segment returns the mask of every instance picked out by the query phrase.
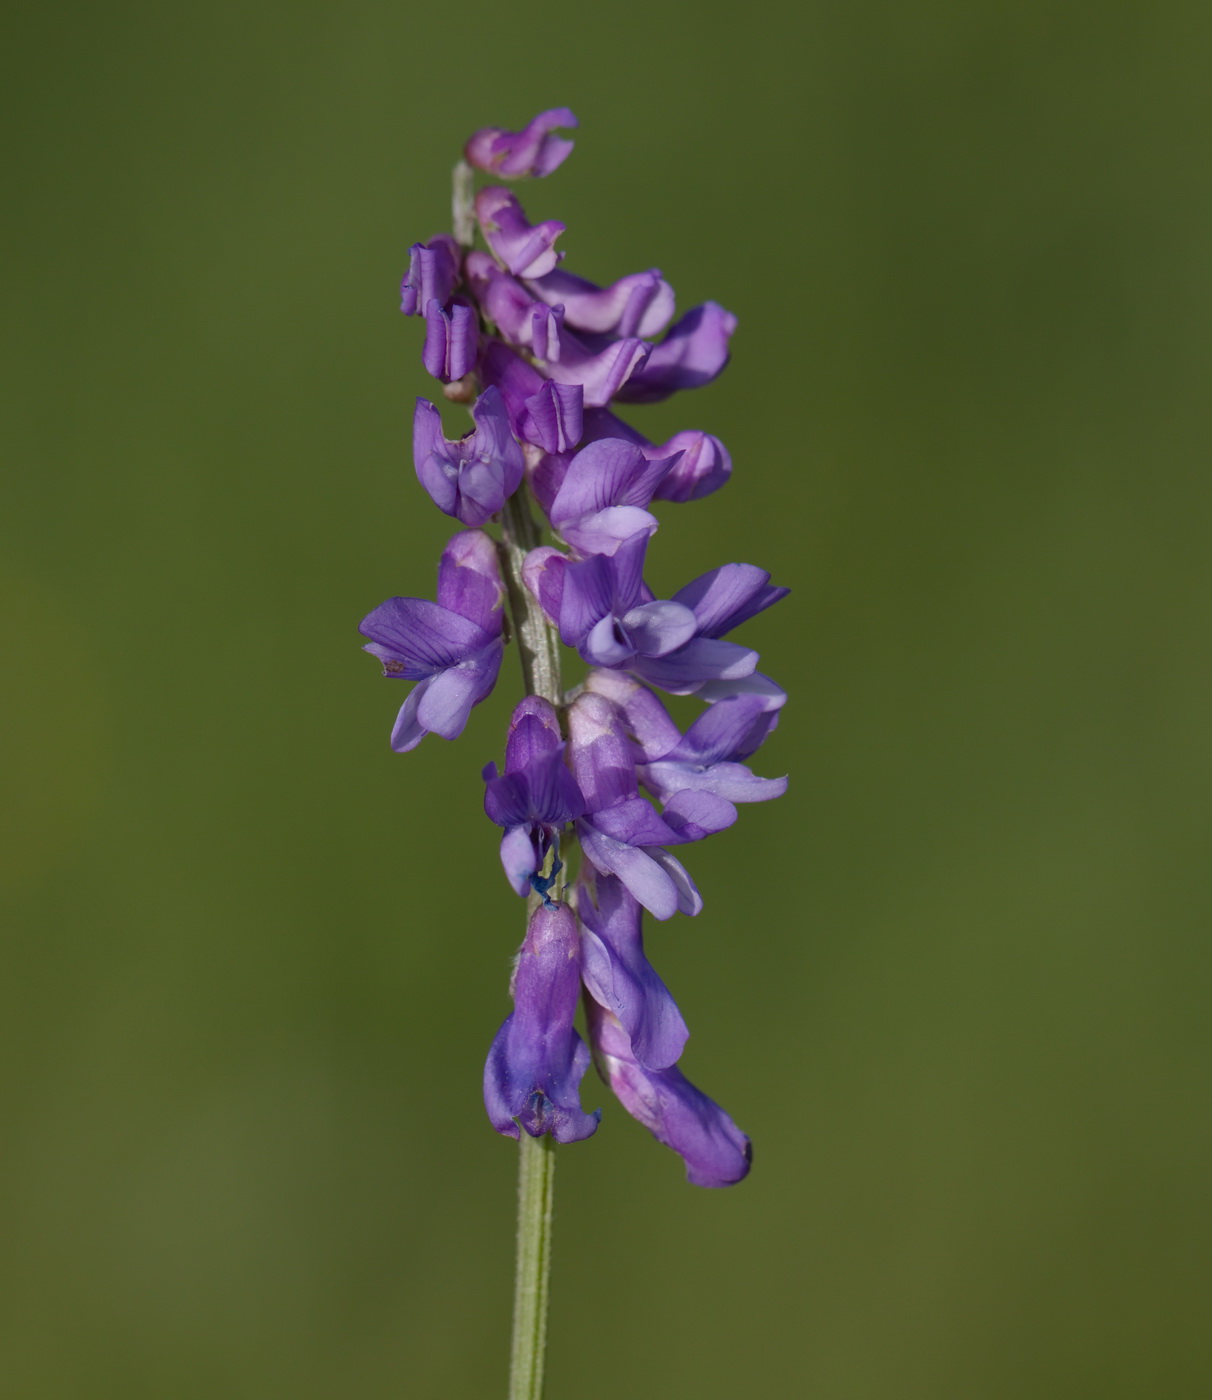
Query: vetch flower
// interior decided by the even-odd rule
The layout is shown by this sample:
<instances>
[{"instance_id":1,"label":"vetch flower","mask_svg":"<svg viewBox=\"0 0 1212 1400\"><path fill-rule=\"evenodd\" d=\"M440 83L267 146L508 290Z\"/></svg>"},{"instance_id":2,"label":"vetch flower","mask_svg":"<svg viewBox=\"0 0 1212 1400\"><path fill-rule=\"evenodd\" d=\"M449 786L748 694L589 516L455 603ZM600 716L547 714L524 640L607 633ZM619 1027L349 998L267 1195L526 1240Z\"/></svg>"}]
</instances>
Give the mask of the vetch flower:
<instances>
[{"instance_id":1,"label":"vetch flower","mask_svg":"<svg viewBox=\"0 0 1212 1400\"><path fill-rule=\"evenodd\" d=\"M682 830L682 826L702 828L720 809L710 794L688 792L676 796L662 816L640 795L632 752L615 707L601 695L585 692L576 698L568 712L569 750L573 772L586 806L575 827L586 859L602 874L617 876L631 895L660 921L679 911L696 915L702 908L702 898L683 865L663 848L699 839L705 830Z\"/></svg>"},{"instance_id":2,"label":"vetch flower","mask_svg":"<svg viewBox=\"0 0 1212 1400\"><path fill-rule=\"evenodd\" d=\"M542 277L530 280L529 285L536 297L550 305L562 307L566 323L574 329L591 333L650 339L660 333L673 315L675 303L673 290L657 268L624 277L605 289L561 269L556 269Z\"/></svg>"},{"instance_id":3,"label":"vetch flower","mask_svg":"<svg viewBox=\"0 0 1212 1400\"><path fill-rule=\"evenodd\" d=\"M492 692L503 654L502 623L503 588L495 545L483 531L471 530L455 535L444 549L439 568L438 602L408 597L391 597L364 618L358 630L371 641L363 648L382 661L384 677L418 681L401 708L390 738L396 752L410 752L429 732L453 740L464 730L471 708Z\"/></svg>"},{"instance_id":4,"label":"vetch flower","mask_svg":"<svg viewBox=\"0 0 1212 1400\"><path fill-rule=\"evenodd\" d=\"M646 1068L637 1061L626 1031L615 1015L592 999L586 1002L590 1037L598 1069L626 1110L663 1143L684 1158L689 1182L702 1187L725 1187L735 1184L748 1174L752 1158L751 1142L723 1109L688 1080L675 1066L657 1070Z\"/></svg>"},{"instance_id":5,"label":"vetch flower","mask_svg":"<svg viewBox=\"0 0 1212 1400\"><path fill-rule=\"evenodd\" d=\"M572 152L574 141L550 134L558 128L576 128L579 122L568 108L555 108L540 113L520 132L511 132L497 128L485 128L476 132L465 145L464 154L469 163L480 170L507 178L533 177L542 178L552 173Z\"/></svg>"},{"instance_id":6,"label":"vetch flower","mask_svg":"<svg viewBox=\"0 0 1212 1400\"><path fill-rule=\"evenodd\" d=\"M550 853L557 865L559 828L581 814L585 804L573 776L564 762L564 744L554 708L543 698L529 695L513 710L507 742L504 773L499 774L493 762L482 771L486 784L484 806L490 819L507 830L501 841L501 859L509 882L519 895L526 895L531 888L546 896L552 880L540 877Z\"/></svg>"},{"instance_id":7,"label":"vetch flower","mask_svg":"<svg viewBox=\"0 0 1212 1400\"><path fill-rule=\"evenodd\" d=\"M443 305L449 301L458 278L460 251L452 236L443 234L431 239L429 243L415 243L410 249L410 267L401 284L401 311L408 316L423 314L432 299Z\"/></svg>"},{"instance_id":8,"label":"vetch flower","mask_svg":"<svg viewBox=\"0 0 1212 1400\"><path fill-rule=\"evenodd\" d=\"M695 621L693 632L684 645L667 653L638 656L630 666L640 678L673 694L692 694L708 683L741 681L753 674L759 654L738 644L722 640L723 635L787 595L790 590L769 585L769 572L748 564L733 563L719 567L697 578L676 593L672 601L691 610Z\"/></svg>"},{"instance_id":9,"label":"vetch flower","mask_svg":"<svg viewBox=\"0 0 1212 1400\"><path fill-rule=\"evenodd\" d=\"M567 903L548 907L540 904L530 916L525 939L516 965L512 988L514 1007L492 1043L484 1073L484 1103L496 1131L517 1139L520 1125L532 1138L549 1133L559 1142L566 1143L592 1136L600 1119L600 1109L588 1115L581 1107L578 1087L590 1060L589 1051L573 1025L579 995L581 958L575 918Z\"/></svg>"},{"instance_id":10,"label":"vetch flower","mask_svg":"<svg viewBox=\"0 0 1212 1400\"><path fill-rule=\"evenodd\" d=\"M515 195L503 187L488 187L478 192L475 202L475 211L488 246L508 272L516 276L534 278L543 276L554 268L562 255L556 252L553 245L565 228L565 224L552 220L534 226L529 223Z\"/></svg>"},{"instance_id":11,"label":"vetch flower","mask_svg":"<svg viewBox=\"0 0 1212 1400\"><path fill-rule=\"evenodd\" d=\"M509 418L500 392L490 385L471 408L475 429L460 439L451 441L443 435L441 414L432 402L418 397L413 430L414 463L418 479L436 505L446 514L456 517L468 526L479 526L498 512L521 483L524 467L523 452L511 433Z\"/></svg>"},{"instance_id":12,"label":"vetch flower","mask_svg":"<svg viewBox=\"0 0 1212 1400\"><path fill-rule=\"evenodd\" d=\"M643 947L641 906L618 878L590 871L583 872L577 891L577 910L582 928L583 980L590 995L618 1018L626 1030L637 1061L649 1069L663 1069L677 1062L689 1035L685 1022L671 994L648 960Z\"/></svg>"},{"instance_id":13,"label":"vetch flower","mask_svg":"<svg viewBox=\"0 0 1212 1400\"><path fill-rule=\"evenodd\" d=\"M677 390L702 386L714 379L725 367L729 358L729 341L737 325L736 317L714 302L708 302L687 312L653 349L645 364L617 393L622 401L638 403L655 402L668 397Z\"/></svg>"},{"instance_id":14,"label":"vetch flower","mask_svg":"<svg viewBox=\"0 0 1212 1400\"><path fill-rule=\"evenodd\" d=\"M434 297L425 306L426 335L422 358L426 370L434 377L444 382L451 382L462 378L475 366L478 341L478 331L475 311L471 304L460 298L454 298L446 308Z\"/></svg>"}]
</instances>

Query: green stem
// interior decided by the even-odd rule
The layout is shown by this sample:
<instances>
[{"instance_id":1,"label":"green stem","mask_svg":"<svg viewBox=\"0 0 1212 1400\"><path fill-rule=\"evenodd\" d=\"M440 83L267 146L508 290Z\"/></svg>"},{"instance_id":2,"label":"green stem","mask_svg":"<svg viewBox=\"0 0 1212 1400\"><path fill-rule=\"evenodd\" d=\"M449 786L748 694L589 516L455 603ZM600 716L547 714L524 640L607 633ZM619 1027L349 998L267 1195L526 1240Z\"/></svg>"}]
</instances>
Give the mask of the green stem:
<instances>
[{"instance_id":1,"label":"green stem","mask_svg":"<svg viewBox=\"0 0 1212 1400\"><path fill-rule=\"evenodd\" d=\"M519 1162L517 1252L509 1400L540 1400L543 1389L548 1303L555 1158L554 1141L548 1134L536 1139L520 1129L520 1158Z\"/></svg>"},{"instance_id":2,"label":"green stem","mask_svg":"<svg viewBox=\"0 0 1212 1400\"><path fill-rule=\"evenodd\" d=\"M549 1134L535 1139L519 1128L519 1163L516 1271L509 1400L542 1400L550 1275L555 1143ZM523 485L506 503L502 513L502 551L513 632L518 649L526 694L542 696L559 710L563 700L557 635L521 578L526 554L540 543L539 529L530 510L528 489ZM539 895L531 895L528 913L538 906Z\"/></svg>"}]
</instances>

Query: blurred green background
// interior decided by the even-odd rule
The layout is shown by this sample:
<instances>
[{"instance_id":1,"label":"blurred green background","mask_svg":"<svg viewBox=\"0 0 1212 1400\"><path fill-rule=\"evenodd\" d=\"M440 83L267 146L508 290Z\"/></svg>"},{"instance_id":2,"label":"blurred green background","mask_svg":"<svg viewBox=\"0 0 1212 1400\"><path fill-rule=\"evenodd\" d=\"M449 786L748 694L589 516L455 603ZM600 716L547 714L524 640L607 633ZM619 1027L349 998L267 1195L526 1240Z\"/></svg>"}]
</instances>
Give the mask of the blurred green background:
<instances>
[{"instance_id":1,"label":"blurred green background","mask_svg":"<svg viewBox=\"0 0 1212 1400\"><path fill-rule=\"evenodd\" d=\"M757 769L793 775L791 793L689 855L707 910L651 929L650 948L694 1030L684 1066L755 1138L754 1174L734 1191L701 1192L592 1077L584 1099L605 1109L598 1137L560 1153L550 1400L800 1395L842 1400L1146 1399L1204 1394L1209 1384L1209 722L1210 14L1205 5L1088 3L617 4L606 9L218 3L189 7L129 2L27 9L8 55L3 545L4 756L0 1392L17 1400L375 1400L503 1395L511 1279L515 1150L485 1123L478 1086L522 924L480 807L479 767L499 754L516 667L459 741L395 757L386 741L400 693L358 649L357 620L388 594L428 594L448 524L420 495L406 453L413 395L432 392L395 294L410 243L447 226L447 173L467 133L568 102L583 122L576 154L553 179L523 191L531 217L563 217L570 268L600 280L659 264L687 306L713 296L740 317L733 365L713 387L629 416L656 437L697 425L724 437L737 469L724 493L664 513L650 577L660 592L728 558L763 563L795 596L745 631L794 698Z\"/></svg>"}]
</instances>

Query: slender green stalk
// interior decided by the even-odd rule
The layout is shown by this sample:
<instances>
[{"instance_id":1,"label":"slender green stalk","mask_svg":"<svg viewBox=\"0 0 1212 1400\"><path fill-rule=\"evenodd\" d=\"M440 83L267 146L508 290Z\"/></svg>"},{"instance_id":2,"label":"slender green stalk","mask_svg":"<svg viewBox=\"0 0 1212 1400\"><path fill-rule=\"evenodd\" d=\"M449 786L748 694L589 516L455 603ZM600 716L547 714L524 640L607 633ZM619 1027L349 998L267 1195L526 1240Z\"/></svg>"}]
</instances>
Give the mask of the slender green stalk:
<instances>
[{"instance_id":1,"label":"slender green stalk","mask_svg":"<svg viewBox=\"0 0 1212 1400\"><path fill-rule=\"evenodd\" d=\"M509 1400L539 1400L543 1392L549 1285L555 1158L554 1141L548 1134L536 1139L520 1130L517 1250Z\"/></svg>"},{"instance_id":2,"label":"slender green stalk","mask_svg":"<svg viewBox=\"0 0 1212 1400\"><path fill-rule=\"evenodd\" d=\"M550 1269L555 1156L555 1143L549 1134L536 1139L519 1128L519 1162L516 1271L509 1400L541 1400L543 1389ZM546 699L559 710L563 701L558 640L543 612L522 581L522 568L527 552L539 544L539 530L530 509L528 489L523 485L506 504L502 513L503 553L511 619L526 692ZM528 913L539 904L539 895L531 895Z\"/></svg>"}]
</instances>

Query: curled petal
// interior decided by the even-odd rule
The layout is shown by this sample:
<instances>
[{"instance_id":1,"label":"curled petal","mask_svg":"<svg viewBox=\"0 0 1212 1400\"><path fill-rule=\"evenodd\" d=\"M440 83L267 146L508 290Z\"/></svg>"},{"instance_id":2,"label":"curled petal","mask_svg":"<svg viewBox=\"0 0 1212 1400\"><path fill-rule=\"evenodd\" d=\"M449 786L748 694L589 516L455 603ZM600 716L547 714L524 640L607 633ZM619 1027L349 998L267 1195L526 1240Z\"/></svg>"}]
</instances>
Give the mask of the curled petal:
<instances>
[{"instance_id":1,"label":"curled petal","mask_svg":"<svg viewBox=\"0 0 1212 1400\"><path fill-rule=\"evenodd\" d=\"M626 338L610 342L600 349L592 350L573 334L566 332L561 340L561 355L559 361L547 365L549 377L560 383L579 384L583 387L585 405L598 407L606 405L646 363L652 350L648 343L636 338Z\"/></svg>"},{"instance_id":2,"label":"curled petal","mask_svg":"<svg viewBox=\"0 0 1212 1400\"><path fill-rule=\"evenodd\" d=\"M515 195L504 187L487 187L477 194L475 204L477 216L489 247L508 272L521 277L540 277L554 269L561 255L554 250L555 241L566 227L558 221L546 221L535 226L529 223Z\"/></svg>"},{"instance_id":3,"label":"curled petal","mask_svg":"<svg viewBox=\"0 0 1212 1400\"><path fill-rule=\"evenodd\" d=\"M540 446L547 454L562 453L573 450L580 440L583 429L583 390L581 385L567 385L546 381L538 392L524 401L524 414L521 421L521 432L525 440Z\"/></svg>"},{"instance_id":4,"label":"curled petal","mask_svg":"<svg viewBox=\"0 0 1212 1400\"><path fill-rule=\"evenodd\" d=\"M654 454L676 458L668 472L663 476L654 493L657 498L678 502L700 499L719 489L729 478L732 468L730 456L720 439L710 434L696 430L678 432L665 443L653 449Z\"/></svg>"},{"instance_id":5,"label":"curled petal","mask_svg":"<svg viewBox=\"0 0 1212 1400\"><path fill-rule=\"evenodd\" d=\"M425 307L426 338L422 354L423 365L429 373L443 382L452 382L465 376L474 368L478 344L478 331L475 312L471 305L460 298L454 298L446 309L434 298Z\"/></svg>"},{"instance_id":6,"label":"curled petal","mask_svg":"<svg viewBox=\"0 0 1212 1400\"><path fill-rule=\"evenodd\" d=\"M641 906L615 877L597 876L592 889L583 882L578 889L577 911L582 923L583 979L588 992L599 1004L615 1014L628 1032L637 1061L648 1068L663 1068L677 1062L689 1034L685 1022L671 994L646 957L643 944Z\"/></svg>"},{"instance_id":7,"label":"curled petal","mask_svg":"<svg viewBox=\"0 0 1212 1400\"><path fill-rule=\"evenodd\" d=\"M752 1154L750 1141L721 1107L694 1086L677 1068L647 1069L638 1062L631 1041L618 1018L592 1000L588 1004L589 1032L599 1070L627 1111L661 1142L679 1154L686 1163L688 1181L701 1187L726 1187L737 1183L749 1173Z\"/></svg>"},{"instance_id":8,"label":"curled petal","mask_svg":"<svg viewBox=\"0 0 1212 1400\"><path fill-rule=\"evenodd\" d=\"M452 237L440 234L428 243L416 243L410 249L410 267L401 284L401 311L407 315L423 314L431 299L444 305L450 298L458 278L460 250Z\"/></svg>"},{"instance_id":9,"label":"curled petal","mask_svg":"<svg viewBox=\"0 0 1212 1400\"><path fill-rule=\"evenodd\" d=\"M542 178L552 173L572 152L574 141L551 134L558 128L576 128L579 122L568 108L556 108L539 113L518 133L496 128L485 128L476 132L465 145L464 154L469 163L480 170L507 178L535 177Z\"/></svg>"},{"instance_id":10,"label":"curled petal","mask_svg":"<svg viewBox=\"0 0 1212 1400\"><path fill-rule=\"evenodd\" d=\"M542 278L530 283L533 293L551 306L562 305L567 324L575 329L591 333L651 339L665 327L674 312L674 293L657 268L625 277L605 289L557 268Z\"/></svg>"},{"instance_id":11,"label":"curled petal","mask_svg":"<svg viewBox=\"0 0 1212 1400\"><path fill-rule=\"evenodd\" d=\"M676 593L675 599L693 610L698 620L700 636L718 638L788 595L790 589L769 585L769 572L749 564L731 563L716 568L697 578Z\"/></svg>"},{"instance_id":12,"label":"curled petal","mask_svg":"<svg viewBox=\"0 0 1212 1400\"><path fill-rule=\"evenodd\" d=\"M702 386L716 377L727 364L729 356L729 340L736 327L736 318L716 303L708 302L694 308L679 320L653 350L647 361L618 393L620 400L637 403L654 402L666 398L677 390Z\"/></svg>"}]
</instances>

